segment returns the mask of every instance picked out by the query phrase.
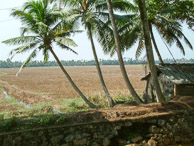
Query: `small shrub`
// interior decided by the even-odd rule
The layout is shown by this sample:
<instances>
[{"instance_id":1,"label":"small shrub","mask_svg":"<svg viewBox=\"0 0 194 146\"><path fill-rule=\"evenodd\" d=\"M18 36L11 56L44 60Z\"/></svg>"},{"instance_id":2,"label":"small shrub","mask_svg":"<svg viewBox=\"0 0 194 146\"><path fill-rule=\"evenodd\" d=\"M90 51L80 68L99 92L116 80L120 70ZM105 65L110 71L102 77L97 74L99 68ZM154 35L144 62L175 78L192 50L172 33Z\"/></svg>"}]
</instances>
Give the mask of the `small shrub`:
<instances>
[{"instance_id":1,"label":"small shrub","mask_svg":"<svg viewBox=\"0 0 194 146\"><path fill-rule=\"evenodd\" d=\"M130 101L134 101L133 97L130 95L125 96L121 94L118 95L113 98L115 102L121 102Z\"/></svg>"},{"instance_id":2,"label":"small shrub","mask_svg":"<svg viewBox=\"0 0 194 146\"><path fill-rule=\"evenodd\" d=\"M99 94L98 95L92 96L91 95L88 99L99 107L103 108L107 108L108 106L108 104L107 97L103 95Z\"/></svg>"},{"instance_id":3,"label":"small shrub","mask_svg":"<svg viewBox=\"0 0 194 146\"><path fill-rule=\"evenodd\" d=\"M17 118L15 117L13 117L9 119L1 119L0 123L0 127L1 131L7 131L13 129L15 129L13 128L17 126Z\"/></svg>"},{"instance_id":4,"label":"small shrub","mask_svg":"<svg viewBox=\"0 0 194 146\"><path fill-rule=\"evenodd\" d=\"M51 121L51 119L52 117L48 115L46 116L41 117L39 122L41 126L47 126Z\"/></svg>"},{"instance_id":5,"label":"small shrub","mask_svg":"<svg viewBox=\"0 0 194 146\"><path fill-rule=\"evenodd\" d=\"M68 117L64 115L61 115L56 121L56 123L60 123L67 119Z\"/></svg>"}]
</instances>

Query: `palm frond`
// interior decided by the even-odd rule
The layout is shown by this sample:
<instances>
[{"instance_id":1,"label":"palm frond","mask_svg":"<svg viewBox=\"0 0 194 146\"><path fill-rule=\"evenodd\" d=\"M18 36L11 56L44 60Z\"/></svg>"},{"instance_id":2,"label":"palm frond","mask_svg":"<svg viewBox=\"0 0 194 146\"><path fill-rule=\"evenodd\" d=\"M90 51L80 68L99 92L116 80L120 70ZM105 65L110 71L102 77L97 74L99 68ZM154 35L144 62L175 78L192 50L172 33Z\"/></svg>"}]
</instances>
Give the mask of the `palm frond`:
<instances>
[{"instance_id":1,"label":"palm frond","mask_svg":"<svg viewBox=\"0 0 194 146\"><path fill-rule=\"evenodd\" d=\"M77 45L72 39L61 37L56 37L55 40L55 42L68 46L71 46L76 47Z\"/></svg>"},{"instance_id":2,"label":"palm frond","mask_svg":"<svg viewBox=\"0 0 194 146\"><path fill-rule=\"evenodd\" d=\"M38 36L19 36L21 37L17 37L6 40L1 43L4 43L8 45L20 45L26 43L34 42L34 41L38 40L37 37Z\"/></svg>"},{"instance_id":3,"label":"palm frond","mask_svg":"<svg viewBox=\"0 0 194 146\"><path fill-rule=\"evenodd\" d=\"M70 6L74 8L80 8L80 0L63 0L64 2L65 7L66 6ZM82 1L83 1L84 0L82 0Z\"/></svg>"},{"instance_id":4,"label":"palm frond","mask_svg":"<svg viewBox=\"0 0 194 146\"><path fill-rule=\"evenodd\" d=\"M78 54L78 53L68 46L65 45L59 42L56 42L57 45L63 49L65 49L65 50L73 52L74 54Z\"/></svg>"},{"instance_id":5,"label":"palm frond","mask_svg":"<svg viewBox=\"0 0 194 146\"><path fill-rule=\"evenodd\" d=\"M121 35L121 41L123 45L123 47L124 47L128 50L130 48L135 44L138 39L142 37L141 25L140 23L136 25L132 28L130 28L126 30L125 31L124 33L121 27L121 30L119 31ZM122 35L121 33L122 31Z\"/></svg>"},{"instance_id":6,"label":"palm frond","mask_svg":"<svg viewBox=\"0 0 194 146\"><path fill-rule=\"evenodd\" d=\"M129 22L136 17L136 14L125 14L127 15L121 14L123 15L118 14L114 14L114 17L117 22L121 22L119 21L124 22L126 22L124 23ZM105 12L99 12L98 14L99 16L97 17L99 17L105 21L108 21L109 19L109 13Z\"/></svg>"},{"instance_id":7,"label":"palm frond","mask_svg":"<svg viewBox=\"0 0 194 146\"><path fill-rule=\"evenodd\" d=\"M154 21L154 25L158 28L157 29L163 38L170 46L174 43L176 43L177 47L179 48L183 55L185 55L185 51L184 47L181 42L181 41L179 40L183 38L185 42L191 49L193 48L191 44L184 34L183 33L181 29L181 25L177 22L169 21L165 19L164 20L162 16L161 19L162 17L162 22L158 21L160 20ZM164 22L164 24L161 23ZM165 24L167 25L164 25Z\"/></svg>"},{"instance_id":8,"label":"palm frond","mask_svg":"<svg viewBox=\"0 0 194 146\"><path fill-rule=\"evenodd\" d=\"M31 48L32 50L35 46L36 48L36 45L40 42L32 42L34 43L29 43L19 47L15 49L11 50L9 54L11 57L12 58L17 54L24 53L30 50Z\"/></svg>"},{"instance_id":9,"label":"palm frond","mask_svg":"<svg viewBox=\"0 0 194 146\"><path fill-rule=\"evenodd\" d=\"M105 23L100 19L96 19L96 21L94 21L95 29L93 30L98 41L101 45L103 49L103 52L106 54L110 54L110 53L114 47L114 37L113 32L109 25L107 25L111 22L107 22Z\"/></svg>"},{"instance_id":10,"label":"palm frond","mask_svg":"<svg viewBox=\"0 0 194 146\"><path fill-rule=\"evenodd\" d=\"M188 45L191 50L193 50L193 46L192 45L185 35L183 33L184 42Z\"/></svg>"},{"instance_id":11,"label":"palm frond","mask_svg":"<svg viewBox=\"0 0 194 146\"><path fill-rule=\"evenodd\" d=\"M58 37L69 37L76 34L81 33L84 31L82 30L74 30L70 31L62 30L63 31L55 32L55 36Z\"/></svg>"},{"instance_id":12,"label":"palm frond","mask_svg":"<svg viewBox=\"0 0 194 146\"><path fill-rule=\"evenodd\" d=\"M25 66L26 68L26 66L31 60L37 56L37 49L34 49L34 50L26 60L22 65L16 75L16 78Z\"/></svg>"},{"instance_id":13,"label":"palm frond","mask_svg":"<svg viewBox=\"0 0 194 146\"><path fill-rule=\"evenodd\" d=\"M137 6L136 8L133 4L126 0L112 0L112 4L113 8L115 11L126 12L129 10L132 11L137 11ZM102 0L100 2L99 0L97 4L96 5L96 10L99 11L107 11L108 9L106 1Z\"/></svg>"},{"instance_id":14,"label":"palm frond","mask_svg":"<svg viewBox=\"0 0 194 146\"><path fill-rule=\"evenodd\" d=\"M141 55L142 53L145 48L144 46L144 42L143 39L140 39L138 45L138 47L137 47L135 56L137 60Z\"/></svg>"},{"instance_id":15,"label":"palm frond","mask_svg":"<svg viewBox=\"0 0 194 146\"><path fill-rule=\"evenodd\" d=\"M183 39L186 44L187 46L188 44L188 46L192 51L193 49L193 47L188 39L184 34L182 31L183 30L175 30L177 29L174 30L177 37L178 38L182 39L183 37Z\"/></svg>"},{"instance_id":16,"label":"palm frond","mask_svg":"<svg viewBox=\"0 0 194 146\"><path fill-rule=\"evenodd\" d=\"M26 34L32 34L36 35L36 33L34 33L34 31L30 28L26 27L22 27L20 28L21 36L24 36Z\"/></svg>"},{"instance_id":17,"label":"palm frond","mask_svg":"<svg viewBox=\"0 0 194 146\"><path fill-rule=\"evenodd\" d=\"M182 53L184 55L185 55L185 51L183 46L180 40L175 36L174 37L176 41L176 44Z\"/></svg>"},{"instance_id":18,"label":"palm frond","mask_svg":"<svg viewBox=\"0 0 194 146\"><path fill-rule=\"evenodd\" d=\"M26 27L27 25L30 29L31 27L31 32L32 30L36 33L38 33L38 28L36 24L37 21L34 19L33 15L32 15L28 13L26 13L20 10L13 10L11 14L13 16L20 19L23 25L24 23Z\"/></svg>"},{"instance_id":19,"label":"palm frond","mask_svg":"<svg viewBox=\"0 0 194 146\"><path fill-rule=\"evenodd\" d=\"M40 26L38 27L48 28L48 25L47 25L42 22L37 22L36 25Z\"/></svg>"}]
</instances>

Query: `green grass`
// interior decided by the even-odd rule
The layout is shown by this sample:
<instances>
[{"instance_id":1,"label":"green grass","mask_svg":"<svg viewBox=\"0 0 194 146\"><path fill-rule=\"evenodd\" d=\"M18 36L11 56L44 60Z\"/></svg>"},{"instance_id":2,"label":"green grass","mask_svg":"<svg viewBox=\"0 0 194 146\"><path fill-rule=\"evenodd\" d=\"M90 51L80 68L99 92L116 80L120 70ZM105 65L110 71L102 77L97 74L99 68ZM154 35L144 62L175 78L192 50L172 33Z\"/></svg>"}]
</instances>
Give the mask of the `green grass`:
<instances>
[{"instance_id":1,"label":"green grass","mask_svg":"<svg viewBox=\"0 0 194 146\"><path fill-rule=\"evenodd\" d=\"M16 105L14 106L19 106L23 107L24 105L20 103L18 103L18 101L14 98L4 98L4 100L10 105L14 105L12 106Z\"/></svg>"},{"instance_id":2,"label":"green grass","mask_svg":"<svg viewBox=\"0 0 194 146\"><path fill-rule=\"evenodd\" d=\"M56 102L60 103L61 111L66 112L75 112L91 110L88 105L84 102L82 98L66 99L68 98L61 98ZM89 100L100 108L109 108L108 102L106 96L99 94L97 95L88 97ZM121 102L134 101L132 97L133 96L127 95L129 96L125 96L120 94L120 95L113 97L113 99L117 104L117 102Z\"/></svg>"},{"instance_id":3,"label":"green grass","mask_svg":"<svg viewBox=\"0 0 194 146\"><path fill-rule=\"evenodd\" d=\"M70 99L60 98L59 100L58 98L58 103L60 103L61 107L61 111L64 112L71 112L84 111L89 109L89 108L83 100L84 99L78 98Z\"/></svg>"},{"instance_id":4,"label":"green grass","mask_svg":"<svg viewBox=\"0 0 194 146\"><path fill-rule=\"evenodd\" d=\"M133 97L130 95L125 96L120 94L121 95L118 95L114 97L113 98L115 102L121 102L134 101Z\"/></svg>"},{"instance_id":5,"label":"green grass","mask_svg":"<svg viewBox=\"0 0 194 146\"><path fill-rule=\"evenodd\" d=\"M0 115L4 115L5 118L17 117L28 116L30 117L33 116L48 114L55 114L53 107L54 105L58 105L60 109L61 112L68 113L75 112L92 110L84 101L82 98L66 99L68 98L61 98L54 102L46 103L41 103L34 105L33 104L31 108L25 108L23 104L19 103L18 102L16 99L12 98L8 99L4 99L6 100L8 104L16 106L23 106L24 108L17 111L11 111L0 113ZM106 96L102 95L99 92L99 94L94 96L88 97L89 100L96 105L97 105L98 108L109 108L108 102ZM121 94L120 94L112 98L117 103L129 101L133 101L133 99L131 95L125 96ZM50 93L42 93L42 95L48 94Z\"/></svg>"},{"instance_id":6,"label":"green grass","mask_svg":"<svg viewBox=\"0 0 194 146\"><path fill-rule=\"evenodd\" d=\"M61 111L67 113L92 110L82 99L83 98L65 99L60 98L62 99L58 99L58 101L54 103L41 103L34 105L30 108L27 108L16 111L9 112L1 112L0 115L0 132L12 131L17 130L27 129L35 127L45 127L50 125L61 124L68 118L68 115L62 114L56 115L56 114L53 109L53 105L57 103L58 104L60 104ZM89 100L100 108L109 108L106 96L99 94L100 95L93 96L88 98ZM115 102L119 102L132 101L132 96L127 96L119 95L115 97L113 97L113 98ZM18 101L13 98L9 99L5 99L9 104L23 106L16 102Z\"/></svg>"},{"instance_id":7,"label":"green grass","mask_svg":"<svg viewBox=\"0 0 194 146\"><path fill-rule=\"evenodd\" d=\"M60 103L61 107L61 111L66 112L75 112L84 111L91 110L87 104L86 104L82 98L66 99L68 98L61 98L56 102ZM99 94L99 95L94 96L90 97L88 97L89 100L100 108L107 108L109 107L108 104L107 100L105 96Z\"/></svg>"},{"instance_id":8,"label":"green grass","mask_svg":"<svg viewBox=\"0 0 194 146\"><path fill-rule=\"evenodd\" d=\"M54 114L53 108L52 105L51 105L47 103L42 103L32 106L32 108L26 108L15 111L11 111L3 112L0 113L0 117L3 117L5 119L15 117L28 117L41 115L50 114ZM20 103L15 103L14 99L9 100L5 99L9 102L7 103L11 105L23 106L23 105L18 104ZM11 103L13 104L10 104Z\"/></svg>"}]
</instances>

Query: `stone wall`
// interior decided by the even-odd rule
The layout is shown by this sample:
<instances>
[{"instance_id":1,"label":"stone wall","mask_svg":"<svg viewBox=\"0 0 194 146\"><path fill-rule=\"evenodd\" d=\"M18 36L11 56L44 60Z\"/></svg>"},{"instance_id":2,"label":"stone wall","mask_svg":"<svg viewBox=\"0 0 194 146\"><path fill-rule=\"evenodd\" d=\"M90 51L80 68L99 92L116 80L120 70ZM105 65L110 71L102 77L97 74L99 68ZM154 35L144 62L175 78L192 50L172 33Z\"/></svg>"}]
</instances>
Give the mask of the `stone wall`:
<instances>
[{"instance_id":1,"label":"stone wall","mask_svg":"<svg viewBox=\"0 0 194 146\"><path fill-rule=\"evenodd\" d=\"M154 116L154 115L147 117L128 119L123 119L115 121L108 121L86 124L62 125L51 127L32 129L20 131L4 133L0 133L0 145L3 146L41 146L104 146L122 146L133 143L140 144L146 146L148 142L149 144L154 143L158 146L163 146L171 144L191 143L194 139L194 111L184 111L174 114L160 115Z\"/></svg>"}]
</instances>

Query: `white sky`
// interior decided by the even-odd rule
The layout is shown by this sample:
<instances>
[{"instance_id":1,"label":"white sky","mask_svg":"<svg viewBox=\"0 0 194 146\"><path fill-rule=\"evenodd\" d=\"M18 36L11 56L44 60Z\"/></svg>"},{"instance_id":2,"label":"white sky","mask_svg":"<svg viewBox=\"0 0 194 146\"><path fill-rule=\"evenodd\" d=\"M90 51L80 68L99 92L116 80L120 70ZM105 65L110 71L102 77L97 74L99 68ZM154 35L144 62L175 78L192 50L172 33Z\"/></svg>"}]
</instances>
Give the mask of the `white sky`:
<instances>
[{"instance_id":1,"label":"white sky","mask_svg":"<svg viewBox=\"0 0 194 146\"><path fill-rule=\"evenodd\" d=\"M0 10L0 60L5 60L9 58L9 54L10 50L16 48L13 46L8 46L2 43L2 41L11 38L16 37L20 35L20 29L21 25L20 21L10 16L9 16L11 11L10 9L2 10L2 9L15 7L22 6L23 3L27 1L28 0L0 0L1 1ZM72 53L67 51L61 50L58 48L54 48L59 58L63 60L79 60L83 59L85 60L89 60L93 59L93 57L90 42L87 36L86 37L86 32L81 33L83 34L79 34L71 38L79 45L75 49L78 53L80 55L75 55ZM191 49L186 49L186 54L187 55L183 56L178 49L177 50L175 45L171 47L171 50L174 55L175 59L182 58L188 58L186 59L194 58L194 51L189 50ZM158 35L156 31L154 31L156 38L157 43L163 58L172 58ZM101 48L99 44L95 41L96 48L99 59L110 59L109 55L104 55ZM194 47L194 33L190 30L188 30L184 25L183 31L188 38ZM135 46L128 51L124 53L124 57L131 58L135 58L135 51L137 47L137 43ZM24 54L14 57L13 61L24 61L27 57L28 54ZM35 59L38 60L42 60L42 55L40 55ZM50 54L50 59L48 60L54 60L54 59ZM112 59L117 59L117 57L113 55ZM5 21L5 20L9 20L10 21ZM157 57L154 58L157 59Z\"/></svg>"}]
</instances>

